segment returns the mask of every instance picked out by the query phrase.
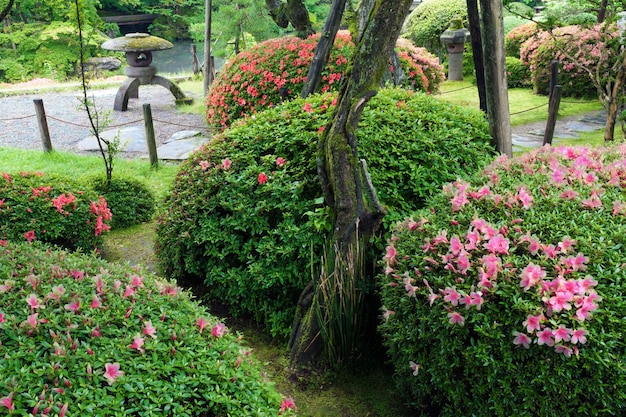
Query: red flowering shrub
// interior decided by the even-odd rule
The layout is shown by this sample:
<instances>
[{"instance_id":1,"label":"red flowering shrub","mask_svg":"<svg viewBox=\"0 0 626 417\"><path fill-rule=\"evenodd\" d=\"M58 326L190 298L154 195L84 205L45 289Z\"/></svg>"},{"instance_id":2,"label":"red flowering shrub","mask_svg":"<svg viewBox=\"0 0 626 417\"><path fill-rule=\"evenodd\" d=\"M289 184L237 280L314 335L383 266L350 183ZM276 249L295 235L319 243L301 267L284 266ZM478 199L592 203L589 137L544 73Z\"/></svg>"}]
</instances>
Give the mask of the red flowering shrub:
<instances>
[{"instance_id":1,"label":"red flowering shrub","mask_svg":"<svg viewBox=\"0 0 626 417\"><path fill-rule=\"evenodd\" d=\"M513 159L500 158L469 182L459 180L444 187L444 192L430 201L430 206L396 225L385 254L385 274L379 277L383 303L383 321L379 326L398 377L399 388L423 414L453 416L590 416L619 415L626 406L626 368L622 366L626 351L624 341L626 309L626 271L623 263L626 258L626 201L623 190L626 185L626 146L612 149L558 148L546 147Z\"/></svg>"},{"instance_id":2,"label":"red flowering shrub","mask_svg":"<svg viewBox=\"0 0 626 417\"><path fill-rule=\"evenodd\" d=\"M597 96L597 90L591 82L589 73L580 66L589 68L594 74L598 68L602 80L606 80L612 76L610 70L619 53L619 34L616 30L607 32L601 25L589 28L583 28L579 26L569 26L554 29L553 36L543 30L523 43L520 50L520 58L525 65L529 65L535 92L539 94L548 94L550 79L550 62L557 59L560 63L559 83L562 87L562 96Z\"/></svg>"},{"instance_id":3,"label":"red flowering shrub","mask_svg":"<svg viewBox=\"0 0 626 417\"><path fill-rule=\"evenodd\" d=\"M82 249L88 251L92 250L100 244L102 239L101 235L110 228L111 213L104 198L66 179L47 177L42 173L21 173L14 175L3 173L0 179L0 240L31 241L35 240L55 244L68 249Z\"/></svg>"},{"instance_id":4,"label":"red flowering shrub","mask_svg":"<svg viewBox=\"0 0 626 417\"><path fill-rule=\"evenodd\" d=\"M522 44L540 31L535 22L528 23L517 26L510 31L505 37L505 48L506 56L520 58L520 49Z\"/></svg>"},{"instance_id":5,"label":"red flowering shrub","mask_svg":"<svg viewBox=\"0 0 626 417\"><path fill-rule=\"evenodd\" d=\"M220 129L228 128L236 119L248 116L298 96L305 80L320 36L316 34L304 40L294 37L286 37L268 40L236 56L225 66L216 79L207 98L207 120L210 125ZM444 78L443 69L434 56L422 48L416 48L408 41L404 41L399 48L401 63L408 77L407 86L415 90L433 92L437 91ZM321 92L336 91L347 67L348 59L353 52L354 46L348 31L340 31L337 35L328 64L322 75Z\"/></svg>"}]
</instances>

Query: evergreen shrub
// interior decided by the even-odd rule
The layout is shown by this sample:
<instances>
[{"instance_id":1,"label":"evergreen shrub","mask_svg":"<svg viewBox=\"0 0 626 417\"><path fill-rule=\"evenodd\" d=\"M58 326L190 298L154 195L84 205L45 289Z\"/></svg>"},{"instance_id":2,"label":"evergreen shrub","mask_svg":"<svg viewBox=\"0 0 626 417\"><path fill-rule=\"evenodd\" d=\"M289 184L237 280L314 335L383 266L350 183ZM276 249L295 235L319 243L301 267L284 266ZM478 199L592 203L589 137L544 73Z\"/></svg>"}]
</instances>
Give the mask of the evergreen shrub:
<instances>
[{"instance_id":1,"label":"evergreen shrub","mask_svg":"<svg viewBox=\"0 0 626 417\"><path fill-rule=\"evenodd\" d=\"M562 96L569 97L597 97L598 93L590 78L589 74L582 66L600 74L601 82L604 83L614 76L612 69L614 64L620 53L619 33L615 30L606 31L602 25L591 27L570 26L553 29L553 36L543 30L523 43L520 52L521 62L530 67L531 75L535 92L539 94L548 94L550 83L550 63L554 60L560 61L559 74L559 83L562 87Z\"/></svg>"},{"instance_id":2,"label":"evergreen shrub","mask_svg":"<svg viewBox=\"0 0 626 417\"><path fill-rule=\"evenodd\" d=\"M311 267L319 263L325 234L330 227L328 209L323 205L322 192L317 175L316 156L319 133L329 123L335 99L330 93L313 96L307 100L297 99L256 115L214 137L211 142L183 163L158 218L156 251L163 273L187 285L205 285L208 300L228 304L235 315L251 315L256 321L264 323L272 335L283 338L289 335L297 301L301 291L312 278ZM389 209L385 227L419 206L445 182L480 169L493 156L487 125L483 114L476 110L455 106L423 94L400 89L383 89L368 103L357 131L360 157L367 160L368 168L380 199Z\"/></svg>"},{"instance_id":3,"label":"evergreen shrub","mask_svg":"<svg viewBox=\"0 0 626 417\"><path fill-rule=\"evenodd\" d=\"M16 416L39 415L114 417L165 416L277 416L284 413L290 414L289 405L265 378L260 365L238 335L233 333L176 285L130 266L111 264L92 255L74 254L52 249L37 242L11 243L0 245L0 356L0 414Z\"/></svg>"},{"instance_id":4,"label":"evergreen shrub","mask_svg":"<svg viewBox=\"0 0 626 417\"><path fill-rule=\"evenodd\" d=\"M110 229L111 213L104 198L85 187L65 178L45 175L40 172L23 172L18 174L2 173L0 180L0 241L10 240L14 241L35 240L54 244L70 250L80 249L90 251L98 247L102 242L102 233Z\"/></svg>"},{"instance_id":5,"label":"evergreen shrub","mask_svg":"<svg viewBox=\"0 0 626 417\"><path fill-rule=\"evenodd\" d=\"M443 192L429 202L429 206L396 225L385 254L385 273L378 278L384 307L380 330L397 375L398 388L417 409L429 415L456 416L594 416L621 415L626 405L625 321L626 257L625 146L608 149L545 147L512 159L501 157L469 182L458 180L445 186Z\"/></svg>"},{"instance_id":6,"label":"evergreen shrub","mask_svg":"<svg viewBox=\"0 0 626 417\"><path fill-rule=\"evenodd\" d=\"M258 44L231 59L217 77L211 88L207 100L207 120L210 125L219 129L226 129L237 119L249 116L287 100L300 96L319 38L319 33L304 40L296 37L287 37L272 39ZM443 70L435 57L422 48L417 48L408 41L404 41L399 45L398 52L403 69L407 76L406 87L419 91L437 92L444 78ZM327 66L323 73L320 88L322 92L336 91L344 74L350 57L355 49L348 31L340 31L337 35Z\"/></svg>"},{"instance_id":7,"label":"evergreen shrub","mask_svg":"<svg viewBox=\"0 0 626 417\"><path fill-rule=\"evenodd\" d=\"M529 68L521 62L518 58L507 56L506 60L507 78L508 88L527 88L532 86L531 74Z\"/></svg>"},{"instance_id":8,"label":"evergreen shrub","mask_svg":"<svg viewBox=\"0 0 626 417\"><path fill-rule=\"evenodd\" d=\"M112 230L119 229L146 222L151 220L155 212L155 199L151 192L146 185L135 179L113 177L108 185L105 180L100 178L92 180L93 189L104 197L113 216L111 220L110 226Z\"/></svg>"}]
</instances>

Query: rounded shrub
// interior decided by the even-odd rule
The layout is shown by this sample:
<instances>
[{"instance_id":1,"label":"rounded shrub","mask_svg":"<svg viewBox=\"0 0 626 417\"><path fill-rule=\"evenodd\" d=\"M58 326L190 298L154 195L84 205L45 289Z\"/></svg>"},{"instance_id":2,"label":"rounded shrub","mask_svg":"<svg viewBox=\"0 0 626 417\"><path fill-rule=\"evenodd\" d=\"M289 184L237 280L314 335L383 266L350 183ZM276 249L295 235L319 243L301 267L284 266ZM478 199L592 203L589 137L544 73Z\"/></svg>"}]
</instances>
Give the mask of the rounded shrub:
<instances>
[{"instance_id":1,"label":"rounded shrub","mask_svg":"<svg viewBox=\"0 0 626 417\"><path fill-rule=\"evenodd\" d=\"M467 8L465 0L425 0L418 5L413 12L409 15L405 24L406 31L402 36L412 40L418 46L423 47L437 56L441 58L446 57L447 52L445 46L441 43L440 38L441 34L450 26L451 21L455 18L461 18L463 22L467 22Z\"/></svg>"},{"instance_id":2,"label":"rounded shrub","mask_svg":"<svg viewBox=\"0 0 626 417\"><path fill-rule=\"evenodd\" d=\"M531 76L529 68L521 62L521 60L515 57L507 56L506 59L507 79L508 87L513 88L526 88L532 86Z\"/></svg>"},{"instance_id":3,"label":"rounded shrub","mask_svg":"<svg viewBox=\"0 0 626 417\"><path fill-rule=\"evenodd\" d=\"M53 244L72 250L80 249L90 251L98 247L102 241L102 233L110 229L111 213L104 198L83 186L61 177L48 176L40 172L22 172L15 175L3 173L0 179L0 240L32 241L36 240Z\"/></svg>"},{"instance_id":4,"label":"rounded shrub","mask_svg":"<svg viewBox=\"0 0 626 417\"><path fill-rule=\"evenodd\" d=\"M264 377L260 365L250 354L250 350L216 318L211 316L185 292L173 284L129 266L110 264L91 255L73 254L51 249L35 242L0 245L0 352L0 412L12 415L131 416L276 416L288 411L288 402L281 404L281 396Z\"/></svg>"},{"instance_id":5,"label":"rounded shrub","mask_svg":"<svg viewBox=\"0 0 626 417\"><path fill-rule=\"evenodd\" d=\"M511 57L520 58L520 53L521 45L540 31L536 23L530 22L515 27L505 35L505 52L507 57Z\"/></svg>"},{"instance_id":6,"label":"rounded shrub","mask_svg":"<svg viewBox=\"0 0 626 417\"><path fill-rule=\"evenodd\" d=\"M105 198L113 216L110 225L112 229L118 229L127 227L151 220L155 210L155 199L151 192L146 185L135 179L113 177L109 185L104 179L99 178L92 181L92 185L95 190Z\"/></svg>"},{"instance_id":7,"label":"rounded shrub","mask_svg":"<svg viewBox=\"0 0 626 417\"><path fill-rule=\"evenodd\" d=\"M444 187L444 192L431 200L429 206L396 225L385 254L385 273L379 277L384 317L379 327L397 376L398 388L418 410L437 416L593 416L620 415L626 404L626 378L624 332L626 273L622 265L626 256L626 203L624 199L625 148L601 149L546 147L513 159L500 158L469 182L458 180Z\"/></svg>"},{"instance_id":8,"label":"rounded shrub","mask_svg":"<svg viewBox=\"0 0 626 417\"><path fill-rule=\"evenodd\" d=\"M163 205L167 210L158 216L156 253L164 273L188 285L205 285L209 299L227 304L235 315L250 314L256 321L265 323L270 333L281 338L289 335L297 302L301 291L311 279L311 262L317 263L321 256L325 233L330 226L328 209L323 205L322 192L317 175L316 157L319 132L329 123L335 99L329 94L312 96L307 100L297 99L261 113L223 132L182 164L170 194ZM390 210L385 224L401 218L405 213L418 207L445 182L483 167L492 154L486 120L478 110L458 107L423 94L400 89L382 89L366 107L357 133L361 157L367 160L368 168L380 199Z\"/></svg>"},{"instance_id":9,"label":"rounded shrub","mask_svg":"<svg viewBox=\"0 0 626 417\"><path fill-rule=\"evenodd\" d=\"M540 32L523 43L520 52L521 61L530 67L533 84L535 92L539 94L548 94L550 82L550 63L554 60L560 61L559 83L562 87L562 96L587 97L597 96L598 92L591 81L589 73L579 65L589 68L593 73L599 72L602 82L613 76L611 69L619 55L619 33L615 31L607 31L600 25L593 27L568 26L554 29L552 35L546 32Z\"/></svg>"},{"instance_id":10,"label":"rounded shrub","mask_svg":"<svg viewBox=\"0 0 626 417\"><path fill-rule=\"evenodd\" d=\"M207 120L210 125L219 129L226 129L237 119L249 116L299 96L306 78L320 35L316 34L304 40L296 37L286 37L268 40L235 56L224 68L217 77L209 93L207 100ZM408 78L405 87L418 91L437 92L443 80L442 69L435 57L424 49L416 48L406 40L399 48L400 62ZM337 35L327 66L322 75L321 92L336 91L347 67L348 61L355 48L348 31L340 31Z\"/></svg>"}]
</instances>

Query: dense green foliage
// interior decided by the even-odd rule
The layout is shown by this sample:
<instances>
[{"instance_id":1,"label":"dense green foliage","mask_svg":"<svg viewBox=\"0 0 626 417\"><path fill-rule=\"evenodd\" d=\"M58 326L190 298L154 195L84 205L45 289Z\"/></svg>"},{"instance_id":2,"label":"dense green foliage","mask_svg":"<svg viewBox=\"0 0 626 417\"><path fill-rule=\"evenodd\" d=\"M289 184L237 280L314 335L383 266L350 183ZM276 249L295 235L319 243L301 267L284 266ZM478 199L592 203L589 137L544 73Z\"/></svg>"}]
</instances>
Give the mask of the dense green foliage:
<instances>
[{"instance_id":1,"label":"dense green foliage","mask_svg":"<svg viewBox=\"0 0 626 417\"><path fill-rule=\"evenodd\" d=\"M544 147L511 160L501 157L471 182L457 181L444 187L444 192L430 201L429 208L418 212L397 225L387 247L385 274L378 277L384 306L380 330L397 374L398 388L418 410L441 416L594 416L621 415L626 405L626 348L624 343L626 274L622 264L626 255L626 205L623 192L625 173L624 147L614 149L556 148Z\"/></svg>"},{"instance_id":2,"label":"dense green foliage","mask_svg":"<svg viewBox=\"0 0 626 417\"><path fill-rule=\"evenodd\" d=\"M550 33L543 31L531 37L522 44L520 52L522 62L530 67L534 90L540 94L548 94L550 79L550 63L554 60L560 61L559 83L562 87L562 96L589 97L597 96L598 92L591 78L596 76L602 85L613 77L612 69L615 62L620 56L619 34L615 28L607 28L601 24L591 27L569 26L556 28Z\"/></svg>"},{"instance_id":3,"label":"dense green foliage","mask_svg":"<svg viewBox=\"0 0 626 417\"><path fill-rule=\"evenodd\" d=\"M406 32L403 36L413 41L418 46L424 47L429 51L442 59L446 56L446 50L440 39L441 34L449 27L453 18L461 18L467 25L467 8L465 0L425 0L419 4L413 12L409 15L405 24Z\"/></svg>"},{"instance_id":4,"label":"dense green foliage","mask_svg":"<svg viewBox=\"0 0 626 417\"><path fill-rule=\"evenodd\" d=\"M102 233L109 229L111 214L104 199L85 187L62 177L46 176L42 173L23 173L11 175L4 172L0 181L0 240L22 241L26 240L30 241L35 240L55 244L68 249L81 249L89 251L98 247L102 241Z\"/></svg>"},{"instance_id":5,"label":"dense green foliage","mask_svg":"<svg viewBox=\"0 0 626 417\"><path fill-rule=\"evenodd\" d=\"M123 228L151 220L155 210L155 199L151 192L144 184L139 181L134 179L113 177L110 184L107 184L105 180L100 178L93 180L92 188L104 197L113 215L110 225L112 229L116 229Z\"/></svg>"},{"instance_id":6,"label":"dense green foliage","mask_svg":"<svg viewBox=\"0 0 626 417\"><path fill-rule=\"evenodd\" d=\"M263 42L243 52L232 59L220 73L212 86L207 99L207 119L209 124L217 128L223 129L231 125L233 121L258 112L300 95L320 35L316 34L304 40L296 37L285 37L273 39ZM418 91L436 92L444 78L443 70L437 59L425 49L415 47L409 40L402 40L397 47L400 61L407 77L405 87ZM347 31L340 31L337 35L326 69L322 72L321 92L336 91L345 72L349 58L353 52L354 46Z\"/></svg>"},{"instance_id":7,"label":"dense green foliage","mask_svg":"<svg viewBox=\"0 0 626 417\"><path fill-rule=\"evenodd\" d=\"M162 206L168 208L160 214L156 242L156 253L164 273L186 284L205 286L210 300L228 304L235 315L248 314L265 325L273 335L283 338L289 334L297 301L301 291L313 276L312 268L320 262L324 237L330 226L328 208L323 205L315 159L319 133L328 123L334 103L333 95L314 95L308 100L297 99L263 112L226 130L182 164L171 193ZM480 111L454 106L423 94L394 89L381 91L370 102L364 112L357 135L361 157L367 160L368 168L379 197L389 210L385 226L417 208L445 182L479 169L492 155L486 121Z\"/></svg>"},{"instance_id":8,"label":"dense green foliage","mask_svg":"<svg viewBox=\"0 0 626 417\"><path fill-rule=\"evenodd\" d=\"M251 355L251 351L216 318L212 317L185 292L171 283L132 267L110 264L95 257L52 250L38 243L0 244L0 322L0 413L13 415L124 416L276 416L284 413L287 404L265 378L260 365Z\"/></svg>"},{"instance_id":9,"label":"dense green foliage","mask_svg":"<svg viewBox=\"0 0 626 417\"><path fill-rule=\"evenodd\" d=\"M508 87L513 88L527 88L532 86L531 76L529 68L521 62L519 58L511 57L507 56L506 59L507 79Z\"/></svg>"}]
</instances>

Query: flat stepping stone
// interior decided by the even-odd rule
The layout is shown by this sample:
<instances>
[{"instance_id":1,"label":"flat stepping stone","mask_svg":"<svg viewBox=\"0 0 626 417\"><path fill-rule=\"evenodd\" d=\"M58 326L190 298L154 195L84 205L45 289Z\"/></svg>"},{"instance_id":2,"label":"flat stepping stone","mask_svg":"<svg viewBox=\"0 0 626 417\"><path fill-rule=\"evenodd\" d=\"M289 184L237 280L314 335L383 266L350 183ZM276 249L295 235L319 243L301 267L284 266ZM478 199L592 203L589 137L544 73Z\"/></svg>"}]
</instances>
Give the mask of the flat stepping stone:
<instances>
[{"instance_id":1,"label":"flat stepping stone","mask_svg":"<svg viewBox=\"0 0 626 417\"><path fill-rule=\"evenodd\" d=\"M170 141L162 145L157 148L157 155L159 159L170 160L183 160L188 158L192 153L203 145L209 142L209 137L194 136L190 138Z\"/></svg>"},{"instance_id":2,"label":"flat stepping stone","mask_svg":"<svg viewBox=\"0 0 626 417\"><path fill-rule=\"evenodd\" d=\"M109 141L113 141L119 138L119 151L126 152L147 152L147 147L145 133L145 129L142 127L127 127L125 128L108 130L101 133L101 137ZM96 136L90 136L77 143L76 147L79 151L98 151L100 150Z\"/></svg>"},{"instance_id":3,"label":"flat stepping stone","mask_svg":"<svg viewBox=\"0 0 626 417\"><path fill-rule=\"evenodd\" d=\"M604 128L604 123L602 124L592 123L580 121L572 121L565 124L564 128L571 131L580 132L592 132Z\"/></svg>"},{"instance_id":4,"label":"flat stepping stone","mask_svg":"<svg viewBox=\"0 0 626 417\"><path fill-rule=\"evenodd\" d=\"M513 134L512 137L512 144L519 147L526 148L535 148L543 146L543 137L535 136L525 136Z\"/></svg>"}]
</instances>

